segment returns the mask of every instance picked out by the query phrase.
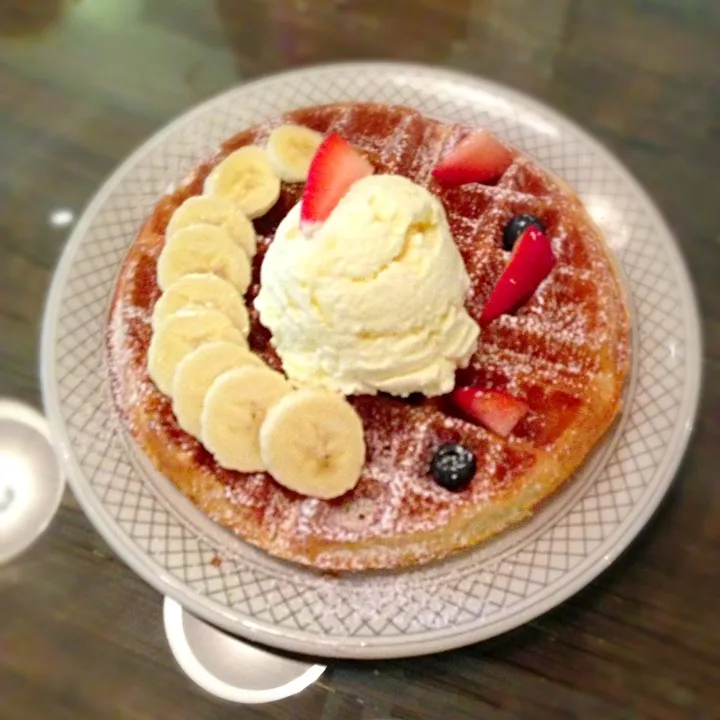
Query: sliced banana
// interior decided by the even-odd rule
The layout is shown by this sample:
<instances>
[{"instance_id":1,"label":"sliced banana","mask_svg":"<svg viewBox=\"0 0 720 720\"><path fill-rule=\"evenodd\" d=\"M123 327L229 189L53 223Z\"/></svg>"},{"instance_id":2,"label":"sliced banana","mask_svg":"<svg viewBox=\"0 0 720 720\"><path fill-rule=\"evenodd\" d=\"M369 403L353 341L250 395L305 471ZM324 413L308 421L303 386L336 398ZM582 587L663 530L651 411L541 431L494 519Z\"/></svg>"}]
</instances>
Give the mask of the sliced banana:
<instances>
[{"instance_id":1,"label":"sliced banana","mask_svg":"<svg viewBox=\"0 0 720 720\"><path fill-rule=\"evenodd\" d=\"M174 375L172 387L173 411L181 428L199 440L201 436L201 416L205 395L215 379L229 370L246 366L266 367L261 358L248 349L227 341L205 343L187 354L178 364Z\"/></svg>"},{"instance_id":2,"label":"sliced banana","mask_svg":"<svg viewBox=\"0 0 720 720\"><path fill-rule=\"evenodd\" d=\"M266 151L259 146L249 145L241 148L231 153L214 168L205 180L204 189L205 195L225 197L238 204L247 217L253 219L264 215L276 204L280 194L280 179L271 166Z\"/></svg>"},{"instance_id":3,"label":"sliced banana","mask_svg":"<svg viewBox=\"0 0 720 720\"><path fill-rule=\"evenodd\" d=\"M175 210L166 228L166 235L169 239L180 229L193 225L212 225L220 227L226 230L235 243L245 251L249 258L253 257L256 251L256 234L253 224L236 203L225 197L205 195L191 196Z\"/></svg>"},{"instance_id":4,"label":"sliced banana","mask_svg":"<svg viewBox=\"0 0 720 720\"><path fill-rule=\"evenodd\" d=\"M272 131L268 138L266 148L269 160L273 168L282 180L289 182L303 182L307 180L310 164L317 150L323 139L323 135L306 127L290 124L283 124Z\"/></svg>"},{"instance_id":5,"label":"sliced banana","mask_svg":"<svg viewBox=\"0 0 720 720\"><path fill-rule=\"evenodd\" d=\"M192 273L208 273L217 275L232 284L240 294L244 294L250 284L251 276L251 265L246 253L235 244L226 230L210 225L191 225L178 231L167 240L157 262L157 279L160 289L165 291L179 278Z\"/></svg>"},{"instance_id":6,"label":"sliced banana","mask_svg":"<svg viewBox=\"0 0 720 720\"><path fill-rule=\"evenodd\" d=\"M177 366L186 355L204 343L223 340L244 347L248 347L245 337L226 315L216 310L200 309L185 309L167 318L153 334L148 351L148 372L151 379L162 393L171 397L173 386L173 380Z\"/></svg>"},{"instance_id":7,"label":"sliced banana","mask_svg":"<svg viewBox=\"0 0 720 720\"><path fill-rule=\"evenodd\" d=\"M268 412L261 426L259 436L261 457L266 468L276 481L287 488L304 495L324 499L339 497L354 487L360 478L366 451L362 421L352 406L341 396L324 390L308 388L299 390L283 397Z\"/></svg>"},{"instance_id":8,"label":"sliced banana","mask_svg":"<svg viewBox=\"0 0 720 720\"><path fill-rule=\"evenodd\" d=\"M283 375L268 368L247 366L223 373L212 384L205 395L201 417L201 438L204 445L215 457L218 463L225 468L245 472L261 471L265 469L259 447L259 429L268 410L293 389Z\"/></svg>"},{"instance_id":9,"label":"sliced banana","mask_svg":"<svg viewBox=\"0 0 720 720\"><path fill-rule=\"evenodd\" d=\"M166 319L180 310L190 308L201 308L217 310L228 316L236 327L247 337L249 330L249 315L242 296L229 282L216 275L205 273L192 273L179 278L168 287L155 304L152 317L152 326L154 330Z\"/></svg>"}]
</instances>

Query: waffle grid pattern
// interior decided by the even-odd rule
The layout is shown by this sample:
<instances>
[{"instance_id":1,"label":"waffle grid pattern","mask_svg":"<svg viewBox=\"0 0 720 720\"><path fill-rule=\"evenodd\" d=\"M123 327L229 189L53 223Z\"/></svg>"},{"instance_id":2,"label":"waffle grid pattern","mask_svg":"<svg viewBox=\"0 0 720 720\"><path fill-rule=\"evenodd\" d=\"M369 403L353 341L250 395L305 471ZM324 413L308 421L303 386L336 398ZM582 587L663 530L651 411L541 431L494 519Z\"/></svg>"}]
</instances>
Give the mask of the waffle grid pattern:
<instances>
[{"instance_id":1,"label":"waffle grid pattern","mask_svg":"<svg viewBox=\"0 0 720 720\"><path fill-rule=\"evenodd\" d=\"M479 84L465 87L453 76L421 68L344 66L314 69L253 84L219 97L176 122L128 161L111 180L80 223L65 253L65 273L56 283L57 307L49 309L52 324L44 360L46 402L71 464L73 489L84 504L94 504L102 524L112 524L126 555L143 556L181 588L178 593L232 614L239 630L249 622L276 626L300 641L323 637L355 644L371 641L380 646L408 642L409 636L449 640L468 632L479 638L496 620L506 622L553 595L562 596L563 587L594 565L630 531L643 506L667 487L673 457L683 450L684 432L680 424L694 370L689 356L686 320L693 312L681 290L685 281L671 244L644 200L597 148L569 125L559 131L554 114ZM521 148L573 185L607 235L627 281L634 317L633 367L623 420L600 452L605 462L594 462L535 519L490 544L437 565L409 572L341 578L324 577L272 559L217 530L188 521L195 509L178 513L158 493L130 452L109 400L103 350L103 334L110 293L122 258L157 198L227 137L245 127L295 107L354 99L408 104L433 117L489 127L503 139Z\"/></svg>"}]
</instances>

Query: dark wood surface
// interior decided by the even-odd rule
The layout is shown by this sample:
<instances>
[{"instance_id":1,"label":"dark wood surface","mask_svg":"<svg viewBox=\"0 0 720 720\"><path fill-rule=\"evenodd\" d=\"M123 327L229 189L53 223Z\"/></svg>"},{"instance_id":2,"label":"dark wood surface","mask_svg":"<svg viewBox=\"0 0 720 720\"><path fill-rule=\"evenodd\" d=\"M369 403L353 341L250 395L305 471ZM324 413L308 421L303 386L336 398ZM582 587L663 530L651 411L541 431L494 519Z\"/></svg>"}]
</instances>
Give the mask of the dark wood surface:
<instances>
[{"instance_id":1,"label":"dark wood surface","mask_svg":"<svg viewBox=\"0 0 720 720\"><path fill-rule=\"evenodd\" d=\"M437 656L393 662L334 663L320 681L296 698L265 706L234 706L209 697L182 675L170 655L161 625L161 597L114 556L68 492L52 528L27 555L0 570L0 716L3 720L81 718L244 718L340 720L466 718L720 718L720 572L720 249L718 187L720 160L720 3L713 0L241 0L5 0L0 5L0 392L39 405L37 366L39 324L46 289L69 228L52 224L53 211L68 209L76 216L103 179L131 149L174 116L213 93L260 74L306 63L353 58L400 58L450 66L481 74L528 92L559 108L599 137L628 165L657 201L675 231L696 283L704 331L704 390L695 434L672 491L647 528L620 560L576 597L534 622L493 641Z\"/></svg>"}]
</instances>

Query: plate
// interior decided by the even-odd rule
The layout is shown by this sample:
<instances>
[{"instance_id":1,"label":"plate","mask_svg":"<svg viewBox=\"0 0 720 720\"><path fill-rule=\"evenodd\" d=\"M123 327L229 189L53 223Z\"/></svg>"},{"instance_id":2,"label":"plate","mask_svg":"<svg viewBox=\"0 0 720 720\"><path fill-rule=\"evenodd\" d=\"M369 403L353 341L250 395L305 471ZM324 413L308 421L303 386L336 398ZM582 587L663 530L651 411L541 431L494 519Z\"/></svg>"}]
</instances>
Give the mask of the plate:
<instances>
[{"instance_id":1,"label":"plate","mask_svg":"<svg viewBox=\"0 0 720 720\"><path fill-rule=\"evenodd\" d=\"M54 278L45 313L42 342L42 385L46 410L73 489L86 514L121 558L150 584L208 622L261 643L311 655L362 658L395 657L431 653L483 640L525 623L571 596L606 568L642 529L669 487L689 439L698 401L701 357L697 309L685 265L670 231L644 191L615 158L576 125L537 101L485 80L423 66L386 63L353 63L306 68L268 77L226 92L183 115L140 147L108 180L88 206L66 246ZM410 571L338 577L322 575L273 558L233 537L205 517L168 482L158 476L126 437L110 401L104 360L103 333L112 289L122 258L159 197L229 136L264 119L297 107L349 100L403 103L442 120L485 126L572 184L605 234L621 268L630 297L633 326L632 366L622 416L580 472L530 521L477 548L440 563Z\"/></svg>"}]
</instances>

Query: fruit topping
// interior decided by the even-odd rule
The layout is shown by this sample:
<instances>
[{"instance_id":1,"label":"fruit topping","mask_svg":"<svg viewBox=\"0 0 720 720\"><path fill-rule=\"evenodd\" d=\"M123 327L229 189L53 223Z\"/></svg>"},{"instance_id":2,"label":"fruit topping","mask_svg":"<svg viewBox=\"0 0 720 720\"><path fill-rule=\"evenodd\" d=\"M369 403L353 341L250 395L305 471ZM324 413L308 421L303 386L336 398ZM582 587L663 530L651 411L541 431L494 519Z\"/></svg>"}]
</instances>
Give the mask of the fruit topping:
<instances>
[{"instance_id":1,"label":"fruit topping","mask_svg":"<svg viewBox=\"0 0 720 720\"><path fill-rule=\"evenodd\" d=\"M435 480L443 487L452 491L457 491L466 487L475 475L476 469L476 459L473 453L461 445L455 444L444 444L438 448L431 462L431 472Z\"/></svg>"},{"instance_id":2,"label":"fruit topping","mask_svg":"<svg viewBox=\"0 0 720 720\"><path fill-rule=\"evenodd\" d=\"M214 274L229 282L239 294L244 294L251 282L251 264L246 252L235 243L227 231L221 227L210 225L191 225L177 231L166 241L158 258L156 269L158 287L163 291L167 291L171 285L184 276L190 274Z\"/></svg>"},{"instance_id":3,"label":"fruit topping","mask_svg":"<svg viewBox=\"0 0 720 720\"><path fill-rule=\"evenodd\" d=\"M487 182L499 178L511 164L513 157L513 152L497 139L493 134L486 130L481 129L474 132L461 141L455 148L448 153L432 171L433 176L443 185L447 187L454 187L475 182Z\"/></svg>"},{"instance_id":4,"label":"fruit topping","mask_svg":"<svg viewBox=\"0 0 720 720\"><path fill-rule=\"evenodd\" d=\"M284 376L268 367L250 362L220 374L212 383L205 394L200 417L201 439L203 444L213 455L221 467L242 472L259 472L267 469L260 450L259 437L260 428L269 410L285 396L294 390Z\"/></svg>"},{"instance_id":5,"label":"fruit topping","mask_svg":"<svg viewBox=\"0 0 720 720\"><path fill-rule=\"evenodd\" d=\"M270 162L281 180L288 182L304 182L307 178L310 165L315 154L323 139L323 135L306 127L290 124L283 124L272 131L268 138L266 148Z\"/></svg>"},{"instance_id":6,"label":"fruit topping","mask_svg":"<svg viewBox=\"0 0 720 720\"><path fill-rule=\"evenodd\" d=\"M247 348L247 341L242 331L237 328L229 317L220 311L203 308L183 308L163 321L153 334L149 345L147 357L147 369L149 377L163 394L172 396L173 378L178 365L185 356L203 344L216 341L227 341Z\"/></svg>"},{"instance_id":7,"label":"fruit topping","mask_svg":"<svg viewBox=\"0 0 720 720\"><path fill-rule=\"evenodd\" d=\"M261 455L268 471L278 483L289 489L306 496L327 499L339 497L355 487L361 474L366 452L362 420L349 402L339 394L316 388L303 388L287 395L270 408L260 428L259 439Z\"/></svg>"},{"instance_id":8,"label":"fruit topping","mask_svg":"<svg viewBox=\"0 0 720 720\"><path fill-rule=\"evenodd\" d=\"M507 437L529 410L527 403L505 392L475 387L455 388L451 396L456 405L471 419L479 423L502 437Z\"/></svg>"},{"instance_id":9,"label":"fruit topping","mask_svg":"<svg viewBox=\"0 0 720 720\"><path fill-rule=\"evenodd\" d=\"M217 275L210 273L193 273L183 275L169 285L154 306L151 321L153 330L157 330L161 324L171 316L183 310L200 308L217 310L228 316L236 327L247 337L249 333L249 316L243 297L232 284Z\"/></svg>"},{"instance_id":10,"label":"fruit topping","mask_svg":"<svg viewBox=\"0 0 720 720\"><path fill-rule=\"evenodd\" d=\"M530 214L521 214L513 217L506 225L503 232L503 246L508 251L512 251L517 241L527 227L534 225L540 229L545 234L546 228L540 219Z\"/></svg>"},{"instance_id":11,"label":"fruit topping","mask_svg":"<svg viewBox=\"0 0 720 720\"><path fill-rule=\"evenodd\" d=\"M323 140L313 158L309 168L308 177L301 201L301 224L305 232L312 231L314 225L324 222L329 216L339 201L356 181L373 173L373 166L345 140L335 133L331 133Z\"/></svg>"},{"instance_id":12,"label":"fruit topping","mask_svg":"<svg viewBox=\"0 0 720 720\"><path fill-rule=\"evenodd\" d=\"M213 383L220 375L233 369L251 365L258 367L266 367L261 358L247 348L231 342L223 341L217 341L203 344L185 356L177 366L173 377L172 390L172 407L178 423L183 430L197 439L201 441L201 417L206 394Z\"/></svg>"},{"instance_id":13,"label":"fruit topping","mask_svg":"<svg viewBox=\"0 0 720 720\"><path fill-rule=\"evenodd\" d=\"M535 225L529 225L522 233L516 244L508 264L494 288L483 310L479 324L484 327L501 315L512 311L531 297L540 284L549 274L556 262L549 239L543 231Z\"/></svg>"},{"instance_id":14,"label":"fruit topping","mask_svg":"<svg viewBox=\"0 0 720 720\"><path fill-rule=\"evenodd\" d=\"M246 252L248 258L252 258L256 251L256 234L253 224L240 207L238 203L227 197L206 195L195 195L188 198L173 212L166 229L166 240L170 239L180 230L192 225L212 225L220 227L228 233L234 242Z\"/></svg>"},{"instance_id":15,"label":"fruit topping","mask_svg":"<svg viewBox=\"0 0 720 720\"><path fill-rule=\"evenodd\" d=\"M235 202L248 218L252 219L260 217L268 212L276 203L280 195L281 183L269 161L267 153L263 148L253 145L248 145L232 152L213 169L205 181L203 191L205 195L225 197Z\"/></svg>"}]
</instances>

